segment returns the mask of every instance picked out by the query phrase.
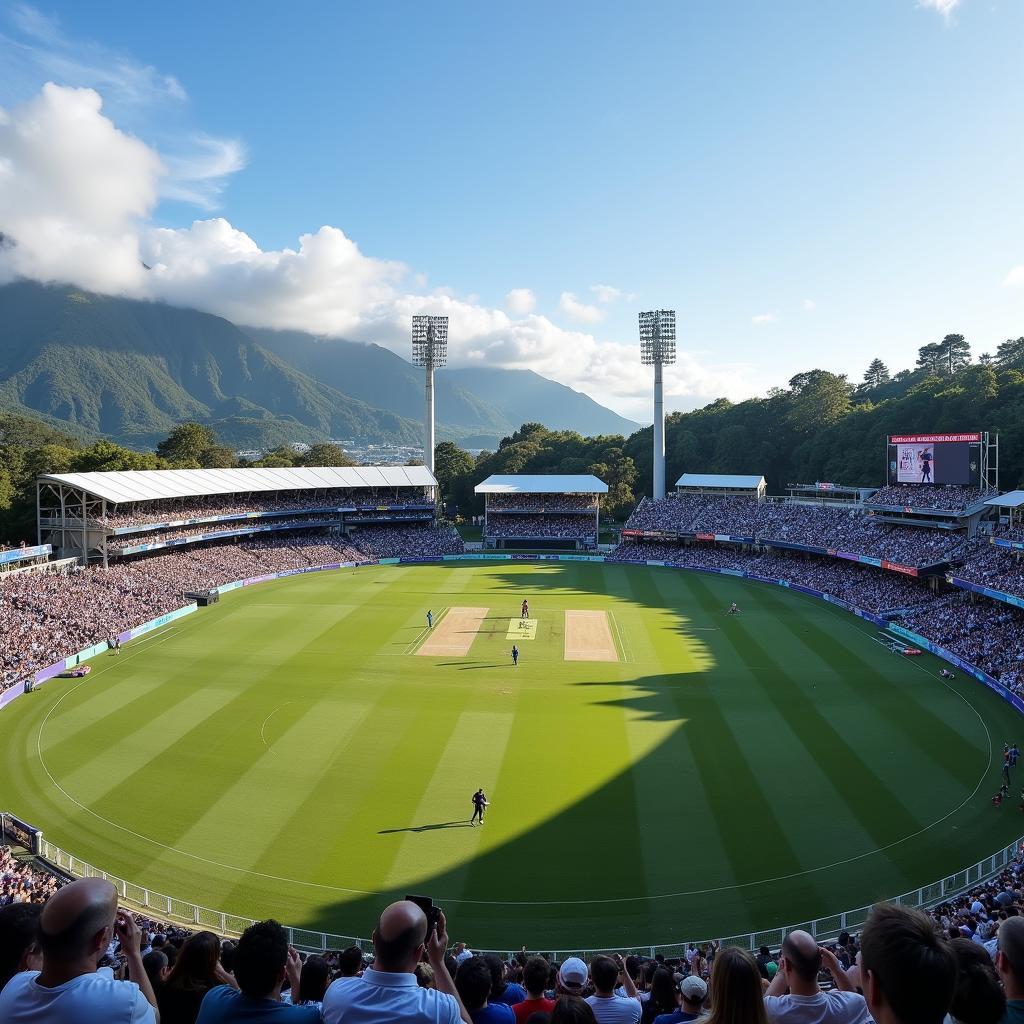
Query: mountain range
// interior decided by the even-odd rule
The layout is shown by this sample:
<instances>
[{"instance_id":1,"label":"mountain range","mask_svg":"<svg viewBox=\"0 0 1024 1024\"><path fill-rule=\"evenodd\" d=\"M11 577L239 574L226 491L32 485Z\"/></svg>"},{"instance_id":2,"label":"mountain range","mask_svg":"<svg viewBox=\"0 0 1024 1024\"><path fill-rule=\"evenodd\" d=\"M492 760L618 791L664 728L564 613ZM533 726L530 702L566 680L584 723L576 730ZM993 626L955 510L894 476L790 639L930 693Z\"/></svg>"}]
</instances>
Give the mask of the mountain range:
<instances>
[{"instance_id":1,"label":"mountain range","mask_svg":"<svg viewBox=\"0 0 1024 1024\"><path fill-rule=\"evenodd\" d=\"M246 328L204 312L150 302L86 293L73 288L20 281L0 287L0 410L35 416L84 436L104 435L135 447L148 447L185 419L209 424L224 443L240 448L263 448L293 441L311 442L330 439L416 443L422 440L423 372L381 345L315 337L301 332ZM576 391L530 371L483 367L443 369L436 374L437 438L454 440L466 447L491 448L525 421L538 421L553 429L572 429L584 434L631 434L638 426Z\"/></svg>"}]
</instances>

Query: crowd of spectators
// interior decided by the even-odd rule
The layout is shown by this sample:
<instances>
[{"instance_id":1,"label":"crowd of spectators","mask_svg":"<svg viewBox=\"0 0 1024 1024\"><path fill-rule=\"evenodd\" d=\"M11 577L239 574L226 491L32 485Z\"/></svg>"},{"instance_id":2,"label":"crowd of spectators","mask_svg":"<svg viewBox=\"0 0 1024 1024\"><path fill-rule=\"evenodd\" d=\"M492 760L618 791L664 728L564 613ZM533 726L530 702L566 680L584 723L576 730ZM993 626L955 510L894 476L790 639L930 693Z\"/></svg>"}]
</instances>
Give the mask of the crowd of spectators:
<instances>
[{"instance_id":1,"label":"crowd of spectators","mask_svg":"<svg viewBox=\"0 0 1024 1024\"><path fill-rule=\"evenodd\" d=\"M556 512L564 510L592 510L596 512L599 504L599 496L595 494L558 494L544 493L542 494L488 494L487 499L488 511L499 511L506 509L542 512Z\"/></svg>"},{"instance_id":2,"label":"crowd of spectators","mask_svg":"<svg viewBox=\"0 0 1024 1024\"><path fill-rule=\"evenodd\" d=\"M498 514L488 512L484 533L487 538L535 538L577 540L595 540L596 530L596 519L592 516L565 514Z\"/></svg>"},{"instance_id":3,"label":"crowd of spectators","mask_svg":"<svg viewBox=\"0 0 1024 1024\"><path fill-rule=\"evenodd\" d=\"M923 527L882 523L858 509L834 505L781 502L762 502L746 497L683 494L670 496L657 501L645 498L626 522L625 529L674 531L686 534L704 533L752 537L759 543L784 542L860 554L910 566L930 565L963 557L971 548L962 533Z\"/></svg>"},{"instance_id":4,"label":"crowd of spectators","mask_svg":"<svg viewBox=\"0 0 1024 1024\"><path fill-rule=\"evenodd\" d=\"M1007 548L982 543L970 558L955 570L955 576L989 588L1024 598L1024 564L1021 559L1021 555Z\"/></svg>"},{"instance_id":5,"label":"crowd of spectators","mask_svg":"<svg viewBox=\"0 0 1024 1024\"><path fill-rule=\"evenodd\" d=\"M434 501L423 494L422 489L393 489L371 496L364 490L332 489L313 491L277 492L265 495L256 494L248 496L224 495L168 499L138 503L124 503L108 508L107 514L96 519L99 524L113 529L194 519L215 519L230 516L276 512L302 511L341 507L375 509L380 506L396 504L429 508L433 507ZM74 511L70 508L67 513L70 521L74 521Z\"/></svg>"},{"instance_id":6,"label":"crowd of spectators","mask_svg":"<svg viewBox=\"0 0 1024 1024\"><path fill-rule=\"evenodd\" d=\"M370 558L428 558L460 553L465 550L463 540L453 525L420 525L394 526L385 524L367 525L359 526L352 534L352 544Z\"/></svg>"},{"instance_id":7,"label":"crowd of spectators","mask_svg":"<svg viewBox=\"0 0 1024 1024\"><path fill-rule=\"evenodd\" d=\"M870 499L868 504L888 507L934 509L940 511L961 512L986 496L993 493L990 489L972 486L948 485L914 485L893 485L882 487Z\"/></svg>"},{"instance_id":8,"label":"crowd of spectators","mask_svg":"<svg viewBox=\"0 0 1024 1024\"><path fill-rule=\"evenodd\" d=\"M116 554L126 549L140 545L161 543L198 537L214 532L229 530L245 531L268 525L254 521L231 521L191 527L172 528L168 530L150 531L115 536L109 539L107 545L109 554ZM272 524L275 530L285 530L291 527L301 527L321 523L321 517L314 513L305 517L274 519Z\"/></svg>"},{"instance_id":9,"label":"crowd of spectators","mask_svg":"<svg viewBox=\"0 0 1024 1024\"><path fill-rule=\"evenodd\" d=\"M117 905L116 889L106 880L90 877L63 886L42 904L0 909L0 1018L6 1022L129 1020L147 1024L240 1024L257 1020L299 1024L552 1024L942 1024L1017 1024L1024 1009L1024 923L1019 858L1001 875L926 912L882 902L873 909L859 935L843 932L833 941L820 943L805 930L790 930L777 949L761 946L757 953L715 942L681 947L679 957L595 954L588 962L574 955L559 962L523 951L509 960L450 944L443 913L432 929L419 906L403 900L384 909L373 930L371 958L357 948L303 958L288 943L286 931L272 919L252 924L237 941L222 940L211 932L187 933L139 918Z\"/></svg>"},{"instance_id":10,"label":"crowd of spectators","mask_svg":"<svg viewBox=\"0 0 1024 1024\"><path fill-rule=\"evenodd\" d=\"M856 606L880 613L928 605L936 599L926 585L914 578L880 571L851 561L776 551L757 551L717 544L679 544L626 541L617 547L611 557L631 561L655 560L686 567L708 569L726 569L745 572L769 579L779 579L830 594Z\"/></svg>"}]
</instances>

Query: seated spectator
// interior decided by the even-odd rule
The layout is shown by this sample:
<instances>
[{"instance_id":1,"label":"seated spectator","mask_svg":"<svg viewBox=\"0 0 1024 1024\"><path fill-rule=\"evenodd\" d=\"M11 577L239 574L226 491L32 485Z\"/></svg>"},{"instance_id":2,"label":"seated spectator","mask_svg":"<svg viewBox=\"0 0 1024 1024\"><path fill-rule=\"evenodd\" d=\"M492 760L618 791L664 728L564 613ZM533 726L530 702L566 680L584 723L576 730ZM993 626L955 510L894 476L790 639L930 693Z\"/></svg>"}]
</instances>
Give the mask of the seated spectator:
<instances>
[{"instance_id":1,"label":"seated spectator","mask_svg":"<svg viewBox=\"0 0 1024 1024\"><path fill-rule=\"evenodd\" d=\"M953 939L951 944L957 965L956 987L949 1013L953 1020L963 1024L1000 1024L1006 1013L1006 998L991 958L982 945L964 938Z\"/></svg>"},{"instance_id":2,"label":"seated spectator","mask_svg":"<svg viewBox=\"0 0 1024 1024\"><path fill-rule=\"evenodd\" d=\"M289 946L284 928L273 919L249 925L238 942L233 957L234 977L238 988L225 984L210 989L203 999L198 1017L198 1024L241 1024L256 1020L289 1024L318 1024L321 1015L315 1007L295 1006L281 1001L281 990L287 978L293 993L299 989L301 963L297 952Z\"/></svg>"},{"instance_id":3,"label":"seated spectator","mask_svg":"<svg viewBox=\"0 0 1024 1024\"><path fill-rule=\"evenodd\" d=\"M685 1024L696 1019L702 1015L704 1002L707 997L708 989L707 983L701 977L690 975L679 980L678 988L681 996L679 1007L670 1013L664 1014L655 1018L654 1024Z\"/></svg>"},{"instance_id":4,"label":"seated spectator","mask_svg":"<svg viewBox=\"0 0 1024 1024\"><path fill-rule=\"evenodd\" d=\"M517 1024L526 1024L527 1019L533 1012L551 1013L554 1007L554 1000L545 997L550 968L548 961L542 956L531 956L523 967L523 979L526 996L525 1000L512 1006Z\"/></svg>"},{"instance_id":5,"label":"seated spectator","mask_svg":"<svg viewBox=\"0 0 1024 1024\"><path fill-rule=\"evenodd\" d=\"M489 1002L493 984L492 970L485 957L475 956L460 964L455 979L455 984L463 1004L475 1024L513 1024L515 1017L510 1006L500 1002Z\"/></svg>"},{"instance_id":6,"label":"seated spectator","mask_svg":"<svg viewBox=\"0 0 1024 1024\"><path fill-rule=\"evenodd\" d=\"M647 998L642 1000L642 1018L643 1024L651 1024L656 1017L674 1013L678 1006L678 990L673 979L672 972L652 961L654 967Z\"/></svg>"},{"instance_id":7,"label":"seated spectator","mask_svg":"<svg viewBox=\"0 0 1024 1024\"><path fill-rule=\"evenodd\" d=\"M109 1024L112 1020L137 1024L156 1024L156 999L142 963L139 926L129 914L118 910L116 889L110 882L100 878L86 878L69 883L49 898L39 918L38 937L42 955L42 969L15 974L0 993L0 1020L7 1024L65 1024ZM126 958L130 981L117 981L110 969L97 966L116 934Z\"/></svg>"},{"instance_id":8,"label":"seated spectator","mask_svg":"<svg viewBox=\"0 0 1024 1024\"><path fill-rule=\"evenodd\" d=\"M466 943L460 941L455 944L454 951L454 956L457 966L474 955L472 951L467 947Z\"/></svg>"},{"instance_id":9,"label":"seated spectator","mask_svg":"<svg viewBox=\"0 0 1024 1024\"><path fill-rule=\"evenodd\" d=\"M327 961L321 956L308 956L301 969L299 988L293 995L293 1004L299 1006L313 1006L319 1013L322 1008L323 999L330 980L330 973Z\"/></svg>"},{"instance_id":10,"label":"seated spectator","mask_svg":"<svg viewBox=\"0 0 1024 1024\"><path fill-rule=\"evenodd\" d=\"M500 957L493 954L486 954L484 958L491 973L492 985L489 1001L493 1003L501 1003L511 1006L521 1002L526 999L526 992L522 985L508 981L506 968Z\"/></svg>"},{"instance_id":11,"label":"seated spectator","mask_svg":"<svg viewBox=\"0 0 1024 1024\"><path fill-rule=\"evenodd\" d=\"M889 904L879 904L872 910L861 936L861 970L862 986L869 1011L876 1024L941 1024L950 1007L956 983L957 967L955 957L948 943L938 935L930 919L919 911Z\"/></svg>"},{"instance_id":12,"label":"seated spectator","mask_svg":"<svg viewBox=\"0 0 1024 1024\"><path fill-rule=\"evenodd\" d=\"M433 971L429 963L422 962L416 965L415 973L418 985L423 988L436 988Z\"/></svg>"},{"instance_id":13,"label":"seated spectator","mask_svg":"<svg viewBox=\"0 0 1024 1024\"><path fill-rule=\"evenodd\" d=\"M236 987L234 979L220 967L220 940L210 931L201 931L189 937L179 951L174 965L163 984L157 991L157 995L161 1024L194 1024L206 993L213 988L225 984Z\"/></svg>"},{"instance_id":14,"label":"seated spectator","mask_svg":"<svg viewBox=\"0 0 1024 1024\"><path fill-rule=\"evenodd\" d=\"M591 961L590 976L596 992L585 1000L591 1007L598 1024L639 1024L642 1008L633 979L626 972L621 958L599 955ZM626 996L616 995L615 989L621 978Z\"/></svg>"},{"instance_id":15,"label":"seated spectator","mask_svg":"<svg viewBox=\"0 0 1024 1024\"><path fill-rule=\"evenodd\" d=\"M1005 1019L1008 1024L1024 1024L1024 917L1014 916L1001 922L997 934L998 946L995 962L996 969L1002 983L1007 1002Z\"/></svg>"},{"instance_id":16,"label":"seated spectator","mask_svg":"<svg viewBox=\"0 0 1024 1024\"><path fill-rule=\"evenodd\" d=\"M767 1019L757 963L749 952L739 947L725 947L717 952L711 974L710 990L711 1010L703 1020L710 1024L767 1024Z\"/></svg>"},{"instance_id":17,"label":"seated spectator","mask_svg":"<svg viewBox=\"0 0 1024 1024\"><path fill-rule=\"evenodd\" d=\"M38 921L43 907L33 903L14 903L0 908L0 991L14 974L25 971L38 971L42 965L42 958L36 935Z\"/></svg>"},{"instance_id":18,"label":"seated spectator","mask_svg":"<svg viewBox=\"0 0 1024 1024\"><path fill-rule=\"evenodd\" d=\"M160 990L171 970L170 962L167 953L160 949L152 949L143 959L143 966L145 970L159 1002L160 996Z\"/></svg>"},{"instance_id":19,"label":"seated spectator","mask_svg":"<svg viewBox=\"0 0 1024 1024\"><path fill-rule=\"evenodd\" d=\"M556 1001L550 1017L550 1024L597 1024L593 1009L587 1001L577 996L562 993Z\"/></svg>"},{"instance_id":20,"label":"seated spectator","mask_svg":"<svg viewBox=\"0 0 1024 1024\"><path fill-rule=\"evenodd\" d=\"M582 994L585 989L589 976L589 971L583 960L577 957L569 957L563 963L557 973L555 990L557 996L563 995L578 996Z\"/></svg>"},{"instance_id":21,"label":"seated spectator","mask_svg":"<svg viewBox=\"0 0 1024 1024\"><path fill-rule=\"evenodd\" d=\"M353 945L341 951L338 957L338 965L337 976L344 978L357 977L362 973L364 965L363 952L359 946Z\"/></svg>"},{"instance_id":22,"label":"seated spectator","mask_svg":"<svg viewBox=\"0 0 1024 1024\"><path fill-rule=\"evenodd\" d=\"M455 1024L460 1020L472 1024L471 1017L463 1005L445 963L444 954L448 942L444 914L439 914L436 929L427 938L427 917L419 906L409 901L399 901L387 907L381 915L373 932L374 962L359 978L340 978L330 985L323 1001L323 1018L326 1024L386 1024L398 1020L421 1024ZM426 952L434 973L436 989L423 988L418 985L414 970Z\"/></svg>"},{"instance_id":23,"label":"seated spectator","mask_svg":"<svg viewBox=\"0 0 1024 1024\"><path fill-rule=\"evenodd\" d=\"M765 1009L770 1020L776 1024L868 1024L869 1016L864 998L854 990L835 954L817 944L813 937L804 930L788 933L782 944L779 968L765 995ZM827 992L821 989L817 979L823 966L830 973L835 987Z\"/></svg>"}]
</instances>

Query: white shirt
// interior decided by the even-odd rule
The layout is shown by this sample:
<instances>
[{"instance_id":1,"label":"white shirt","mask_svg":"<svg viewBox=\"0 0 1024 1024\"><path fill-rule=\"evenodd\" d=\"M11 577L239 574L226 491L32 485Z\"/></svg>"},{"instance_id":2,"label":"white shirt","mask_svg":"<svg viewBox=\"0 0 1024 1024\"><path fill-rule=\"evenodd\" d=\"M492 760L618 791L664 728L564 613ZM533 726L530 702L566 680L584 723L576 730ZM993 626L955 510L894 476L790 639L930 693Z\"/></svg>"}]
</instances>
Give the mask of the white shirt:
<instances>
[{"instance_id":1,"label":"white shirt","mask_svg":"<svg viewBox=\"0 0 1024 1024\"><path fill-rule=\"evenodd\" d=\"M456 963L460 964L472 957L474 954L468 947L455 956Z\"/></svg>"},{"instance_id":2,"label":"white shirt","mask_svg":"<svg viewBox=\"0 0 1024 1024\"><path fill-rule=\"evenodd\" d=\"M342 1020L347 1024L387 1024L399 1020L406 1024L460 1024L461 1017L457 1001L451 995L432 989L420 988L414 974L383 972L368 968L361 977L338 979L329 986L323 1000L322 1013L325 1024L338 1024Z\"/></svg>"},{"instance_id":3,"label":"white shirt","mask_svg":"<svg viewBox=\"0 0 1024 1024\"><path fill-rule=\"evenodd\" d=\"M863 996L855 992L832 990L827 992L821 991L811 996L802 996L789 994L765 997L765 1009L772 1024L867 1024L871 1019Z\"/></svg>"},{"instance_id":4,"label":"white shirt","mask_svg":"<svg viewBox=\"0 0 1024 1024\"><path fill-rule=\"evenodd\" d=\"M639 999L614 995L607 997L592 995L585 1000L592 1008L598 1024L638 1024L641 1018L642 1007Z\"/></svg>"},{"instance_id":5,"label":"white shirt","mask_svg":"<svg viewBox=\"0 0 1024 1024\"><path fill-rule=\"evenodd\" d=\"M106 967L51 988L37 984L38 971L16 973L0 993L0 1020L7 1024L141 1024L155 1024L154 1010L134 982L115 980L111 969Z\"/></svg>"}]
</instances>

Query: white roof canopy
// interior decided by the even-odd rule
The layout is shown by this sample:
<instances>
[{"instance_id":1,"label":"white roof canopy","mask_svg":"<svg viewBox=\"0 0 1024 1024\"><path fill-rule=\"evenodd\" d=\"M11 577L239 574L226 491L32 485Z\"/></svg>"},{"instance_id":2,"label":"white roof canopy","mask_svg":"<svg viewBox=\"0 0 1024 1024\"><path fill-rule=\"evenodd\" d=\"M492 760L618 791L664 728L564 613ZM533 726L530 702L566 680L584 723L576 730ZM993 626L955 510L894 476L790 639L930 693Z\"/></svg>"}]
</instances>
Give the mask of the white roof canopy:
<instances>
[{"instance_id":1,"label":"white roof canopy","mask_svg":"<svg viewBox=\"0 0 1024 1024\"><path fill-rule=\"evenodd\" d=\"M39 476L39 481L75 487L98 498L116 503L240 493L337 488L408 487L436 487L436 480L426 467L381 466L363 467L247 468L187 470L152 470L78 473Z\"/></svg>"},{"instance_id":2,"label":"white roof canopy","mask_svg":"<svg viewBox=\"0 0 1024 1024\"><path fill-rule=\"evenodd\" d=\"M1024 490L1016 490L988 499L985 503L986 505L1013 508L1018 508L1024 504Z\"/></svg>"},{"instance_id":3,"label":"white roof canopy","mask_svg":"<svg viewBox=\"0 0 1024 1024\"><path fill-rule=\"evenodd\" d=\"M608 485L593 475L537 475L518 474L514 475L492 475L475 487L475 493L482 494L603 494L608 492Z\"/></svg>"},{"instance_id":4,"label":"white roof canopy","mask_svg":"<svg viewBox=\"0 0 1024 1024\"><path fill-rule=\"evenodd\" d=\"M707 474L684 473L676 482L676 487L708 487L738 489L758 489L766 484L764 477L755 475Z\"/></svg>"}]
</instances>

